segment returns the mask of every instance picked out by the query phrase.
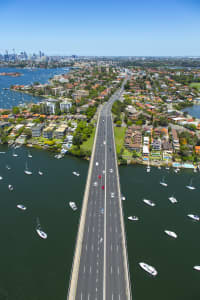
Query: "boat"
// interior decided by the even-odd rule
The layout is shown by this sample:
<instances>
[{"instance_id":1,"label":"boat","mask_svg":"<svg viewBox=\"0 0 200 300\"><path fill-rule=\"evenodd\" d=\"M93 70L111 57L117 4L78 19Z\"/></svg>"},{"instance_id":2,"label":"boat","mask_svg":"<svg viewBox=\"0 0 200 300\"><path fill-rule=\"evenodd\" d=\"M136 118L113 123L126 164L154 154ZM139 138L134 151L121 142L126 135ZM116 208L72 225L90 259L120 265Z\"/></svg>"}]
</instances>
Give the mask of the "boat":
<instances>
[{"instance_id":1,"label":"boat","mask_svg":"<svg viewBox=\"0 0 200 300\"><path fill-rule=\"evenodd\" d=\"M13 191L14 188L13 187L10 183L8 186L8 189L11 191Z\"/></svg>"},{"instance_id":2,"label":"boat","mask_svg":"<svg viewBox=\"0 0 200 300\"><path fill-rule=\"evenodd\" d=\"M47 234L42 230L39 220L39 218L37 218L37 220L36 231L41 238L46 239L47 238Z\"/></svg>"},{"instance_id":3,"label":"boat","mask_svg":"<svg viewBox=\"0 0 200 300\"><path fill-rule=\"evenodd\" d=\"M167 164L165 168L167 170L171 169L170 168L168 162L168 158L167 160Z\"/></svg>"},{"instance_id":4,"label":"boat","mask_svg":"<svg viewBox=\"0 0 200 300\"><path fill-rule=\"evenodd\" d=\"M168 185L164 180L164 177L161 182L160 180L160 185L164 186L165 187L169 186Z\"/></svg>"},{"instance_id":5,"label":"boat","mask_svg":"<svg viewBox=\"0 0 200 300\"><path fill-rule=\"evenodd\" d=\"M138 221L140 219L136 216L129 216L128 219L132 221Z\"/></svg>"},{"instance_id":6,"label":"boat","mask_svg":"<svg viewBox=\"0 0 200 300\"><path fill-rule=\"evenodd\" d=\"M28 158L32 158L32 156L30 152L28 152Z\"/></svg>"},{"instance_id":7,"label":"boat","mask_svg":"<svg viewBox=\"0 0 200 300\"><path fill-rule=\"evenodd\" d=\"M152 202L153 201L147 199L143 199L143 202L153 207L153 206L157 205L156 204Z\"/></svg>"},{"instance_id":8,"label":"boat","mask_svg":"<svg viewBox=\"0 0 200 300\"><path fill-rule=\"evenodd\" d=\"M198 221L200 220L200 217L197 215L192 214L188 214L187 216L192 219Z\"/></svg>"},{"instance_id":9,"label":"boat","mask_svg":"<svg viewBox=\"0 0 200 300\"><path fill-rule=\"evenodd\" d=\"M163 231L168 235L174 238L177 238L177 234L175 232L167 230Z\"/></svg>"},{"instance_id":10,"label":"boat","mask_svg":"<svg viewBox=\"0 0 200 300\"><path fill-rule=\"evenodd\" d=\"M148 265L147 263L141 262L139 263L140 267L153 276L156 276L158 273L156 269L152 266Z\"/></svg>"},{"instance_id":11,"label":"boat","mask_svg":"<svg viewBox=\"0 0 200 300\"><path fill-rule=\"evenodd\" d=\"M9 170L11 170L11 167L8 165L6 165L6 169Z\"/></svg>"},{"instance_id":12,"label":"boat","mask_svg":"<svg viewBox=\"0 0 200 300\"><path fill-rule=\"evenodd\" d=\"M125 196L121 196L121 200L125 201L126 200Z\"/></svg>"},{"instance_id":13,"label":"boat","mask_svg":"<svg viewBox=\"0 0 200 300\"><path fill-rule=\"evenodd\" d=\"M24 205L20 204L18 204L17 207L18 208L22 210L26 210L27 209Z\"/></svg>"},{"instance_id":14,"label":"boat","mask_svg":"<svg viewBox=\"0 0 200 300\"><path fill-rule=\"evenodd\" d=\"M197 168L194 168L194 173L197 173Z\"/></svg>"},{"instance_id":15,"label":"boat","mask_svg":"<svg viewBox=\"0 0 200 300\"><path fill-rule=\"evenodd\" d=\"M159 164L158 169L161 169L161 166Z\"/></svg>"},{"instance_id":16,"label":"boat","mask_svg":"<svg viewBox=\"0 0 200 300\"><path fill-rule=\"evenodd\" d=\"M189 185L188 185L185 187L191 190L195 190L196 189L192 184L192 180L191 178Z\"/></svg>"},{"instance_id":17,"label":"boat","mask_svg":"<svg viewBox=\"0 0 200 300\"><path fill-rule=\"evenodd\" d=\"M74 211L77 210L77 206L76 206L75 202L69 202L69 205Z\"/></svg>"},{"instance_id":18,"label":"boat","mask_svg":"<svg viewBox=\"0 0 200 300\"><path fill-rule=\"evenodd\" d=\"M41 177L43 174L43 172L39 170L38 173Z\"/></svg>"},{"instance_id":19,"label":"boat","mask_svg":"<svg viewBox=\"0 0 200 300\"><path fill-rule=\"evenodd\" d=\"M25 168L24 173L28 175L32 175L32 172L28 170L27 163L26 164Z\"/></svg>"},{"instance_id":20,"label":"boat","mask_svg":"<svg viewBox=\"0 0 200 300\"><path fill-rule=\"evenodd\" d=\"M55 158L60 159L64 157L64 155L62 154L58 154L54 156Z\"/></svg>"},{"instance_id":21,"label":"boat","mask_svg":"<svg viewBox=\"0 0 200 300\"><path fill-rule=\"evenodd\" d=\"M4 177L0 176L0 180L3 180L3 178Z\"/></svg>"},{"instance_id":22,"label":"boat","mask_svg":"<svg viewBox=\"0 0 200 300\"><path fill-rule=\"evenodd\" d=\"M18 157L18 155L19 154L15 153L14 149L13 152L12 156L14 157Z\"/></svg>"},{"instance_id":23,"label":"boat","mask_svg":"<svg viewBox=\"0 0 200 300\"><path fill-rule=\"evenodd\" d=\"M177 173L181 170L179 168L175 168L174 172Z\"/></svg>"},{"instance_id":24,"label":"boat","mask_svg":"<svg viewBox=\"0 0 200 300\"><path fill-rule=\"evenodd\" d=\"M198 271L200 271L200 266L198 265L196 265L192 268Z\"/></svg>"},{"instance_id":25,"label":"boat","mask_svg":"<svg viewBox=\"0 0 200 300\"><path fill-rule=\"evenodd\" d=\"M1 151L0 154L5 154L7 152Z\"/></svg>"},{"instance_id":26,"label":"boat","mask_svg":"<svg viewBox=\"0 0 200 300\"><path fill-rule=\"evenodd\" d=\"M81 175L77 172L73 171L72 174L76 176L80 176Z\"/></svg>"},{"instance_id":27,"label":"boat","mask_svg":"<svg viewBox=\"0 0 200 300\"><path fill-rule=\"evenodd\" d=\"M173 194L172 196L168 198L170 202L171 201L173 203L177 203L178 202L176 198L175 198Z\"/></svg>"},{"instance_id":28,"label":"boat","mask_svg":"<svg viewBox=\"0 0 200 300\"><path fill-rule=\"evenodd\" d=\"M148 164L146 170L148 172L152 171L151 170L149 163L149 161L148 159Z\"/></svg>"}]
</instances>

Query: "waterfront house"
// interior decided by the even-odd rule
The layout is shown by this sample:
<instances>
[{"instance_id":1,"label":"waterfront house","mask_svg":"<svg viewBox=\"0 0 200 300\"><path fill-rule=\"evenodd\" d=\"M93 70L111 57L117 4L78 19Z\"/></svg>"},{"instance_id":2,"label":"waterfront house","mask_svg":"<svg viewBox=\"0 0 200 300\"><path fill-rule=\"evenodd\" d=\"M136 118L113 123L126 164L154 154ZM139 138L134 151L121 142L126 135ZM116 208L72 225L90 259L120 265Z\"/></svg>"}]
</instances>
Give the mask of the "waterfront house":
<instances>
[{"instance_id":1,"label":"waterfront house","mask_svg":"<svg viewBox=\"0 0 200 300\"><path fill-rule=\"evenodd\" d=\"M32 137L40 137L42 132L42 130L44 126L43 124L39 124L37 125L32 127L31 129L32 133Z\"/></svg>"}]
</instances>

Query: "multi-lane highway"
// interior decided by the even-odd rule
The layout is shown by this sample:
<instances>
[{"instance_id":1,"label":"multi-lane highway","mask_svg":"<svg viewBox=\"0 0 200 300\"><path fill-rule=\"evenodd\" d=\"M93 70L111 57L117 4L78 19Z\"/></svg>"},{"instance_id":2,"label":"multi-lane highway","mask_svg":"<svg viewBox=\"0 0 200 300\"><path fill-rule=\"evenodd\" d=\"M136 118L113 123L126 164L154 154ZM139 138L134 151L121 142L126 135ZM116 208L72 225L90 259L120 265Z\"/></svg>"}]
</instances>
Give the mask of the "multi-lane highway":
<instances>
[{"instance_id":1,"label":"multi-lane highway","mask_svg":"<svg viewBox=\"0 0 200 300\"><path fill-rule=\"evenodd\" d=\"M68 297L69 300L122 300L131 299L128 264L121 200L121 197L114 139L111 112L112 103L119 98L123 90L123 84L122 88L117 91L103 107L100 113L98 121L93 153L91 160L88 178L82 211L76 248Z\"/></svg>"}]
</instances>

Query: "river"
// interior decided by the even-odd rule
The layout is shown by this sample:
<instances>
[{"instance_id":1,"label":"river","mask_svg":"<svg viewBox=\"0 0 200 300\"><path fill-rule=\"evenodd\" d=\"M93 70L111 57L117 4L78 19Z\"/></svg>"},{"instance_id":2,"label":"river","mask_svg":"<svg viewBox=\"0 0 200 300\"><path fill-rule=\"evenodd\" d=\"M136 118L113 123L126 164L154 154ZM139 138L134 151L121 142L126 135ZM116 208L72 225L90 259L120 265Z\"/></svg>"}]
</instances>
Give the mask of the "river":
<instances>
[{"instance_id":1,"label":"river","mask_svg":"<svg viewBox=\"0 0 200 300\"><path fill-rule=\"evenodd\" d=\"M32 158L27 157L27 148L22 148L15 150L19 157L12 157L13 151L5 146L1 146L0 151L5 153L0 155L0 175L4 177L0 184L1 188L0 219L1 253L0 260L0 299L13 300L65 300L68 288L80 213L88 167L88 162L68 156L61 160L55 159L53 154L41 150L31 149ZM198 298L200 292L199 279L200 274L191 268L196 264L200 264L199 224L187 218L187 214L192 213L200 214L199 197L199 190L200 174L187 170L182 171L178 174L164 169L151 168L151 173L147 173L144 166L123 166L119 167L122 192L127 198L123 202L127 239L129 262L133 299L142 300L150 299L161 300L182 300ZM143 271L137 264L142 261L147 262L158 270L158 276L153 278ZM35 229L37 216L39 218L42 228L49 235L46 240L41 239L37 234ZM174 231L178 234L178 239L172 239L163 232L167 229ZM190 191L185 188L192 177L197 190ZM146 206L142 201L143 198L150 199L156 203L155 207ZM24 175L24 169L26 162L34 175L30 176ZM75 201L79 209L75 213L69 206L69 201ZM173 205L167 198L174 193L179 202ZM127 220L128 215L136 215L140 218L138 222L132 222ZM164 176L168 184L167 188L160 186L159 181ZM27 207L27 211L21 211L15 206L20 203ZM81 175L77 177L72 175L73 170L79 171ZM8 190L8 184L12 184L14 188L12 192ZM43 176L38 175L38 169L44 172ZM6 165L10 166L12 170L6 170Z\"/></svg>"},{"instance_id":2,"label":"river","mask_svg":"<svg viewBox=\"0 0 200 300\"><path fill-rule=\"evenodd\" d=\"M31 102L35 103L42 100L44 98L38 97L34 97L30 95L23 93L13 91L9 90L3 90L6 88L10 88L11 85L26 85L34 83L34 82L47 83L49 79L55 75L61 74L63 73L67 73L69 69L68 68L46 69L29 69L9 68L0 68L0 73L7 72L19 72L23 75L18 77L4 76L0 76L0 109L12 108L12 106L16 106L20 104Z\"/></svg>"}]
</instances>

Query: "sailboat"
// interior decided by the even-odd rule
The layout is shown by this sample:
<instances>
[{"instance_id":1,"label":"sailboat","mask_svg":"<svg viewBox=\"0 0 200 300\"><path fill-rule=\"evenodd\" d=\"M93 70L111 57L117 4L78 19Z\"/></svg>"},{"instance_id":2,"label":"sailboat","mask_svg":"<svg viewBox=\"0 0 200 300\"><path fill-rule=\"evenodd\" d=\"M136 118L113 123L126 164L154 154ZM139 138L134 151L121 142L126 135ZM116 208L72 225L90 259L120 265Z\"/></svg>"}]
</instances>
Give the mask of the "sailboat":
<instances>
[{"instance_id":1,"label":"sailboat","mask_svg":"<svg viewBox=\"0 0 200 300\"><path fill-rule=\"evenodd\" d=\"M18 154L14 152L16 151L14 149L13 152L12 156L14 157L18 157Z\"/></svg>"},{"instance_id":2,"label":"sailboat","mask_svg":"<svg viewBox=\"0 0 200 300\"><path fill-rule=\"evenodd\" d=\"M43 175L43 174L42 170L41 172L39 168L38 174L41 176Z\"/></svg>"},{"instance_id":3,"label":"sailboat","mask_svg":"<svg viewBox=\"0 0 200 300\"><path fill-rule=\"evenodd\" d=\"M196 189L193 185L192 187L192 180L191 178L189 185L188 185L185 187L191 190L195 190Z\"/></svg>"},{"instance_id":4,"label":"sailboat","mask_svg":"<svg viewBox=\"0 0 200 300\"><path fill-rule=\"evenodd\" d=\"M161 182L160 180L160 185L163 185L161 186L167 187L168 185L164 180L164 176Z\"/></svg>"},{"instance_id":5,"label":"sailboat","mask_svg":"<svg viewBox=\"0 0 200 300\"><path fill-rule=\"evenodd\" d=\"M24 173L28 175L32 175L32 172L28 170L27 162L25 168Z\"/></svg>"},{"instance_id":6,"label":"sailboat","mask_svg":"<svg viewBox=\"0 0 200 300\"><path fill-rule=\"evenodd\" d=\"M168 198L170 202L175 203L177 203L178 202L176 198L175 199L174 194Z\"/></svg>"},{"instance_id":7,"label":"sailboat","mask_svg":"<svg viewBox=\"0 0 200 300\"><path fill-rule=\"evenodd\" d=\"M146 169L147 172L150 172L151 168L150 170L149 159L148 161L148 165Z\"/></svg>"},{"instance_id":8,"label":"sailboat","mask_svg":"<svg viewBox=\"0 0 200 300\"><path fill-rule=\"evenodd\" d=\"M28 158L32 158L32 156L30 152L28 150Z\"/></svg>"},{"instance_id":9,"label":"sailboat","mask_svg":"<svg viewBox=\"0 0 200 300\"><path fill-rule=\"evenodd\" d=\"M41 238L46 239L47 238L47 234L42 230L39 219L38 217L37 220L36 231Z\"/></svg>"},{"instance_id":10,"label":"sailboat","mask_svg":"<svg viewBox=\"0 0 200 300\"><path fill-rule=\"evenodd\" d=\"M12 168L8 165L6 165L6 169L9 170Z\"/></svg>"}]
</instances>

